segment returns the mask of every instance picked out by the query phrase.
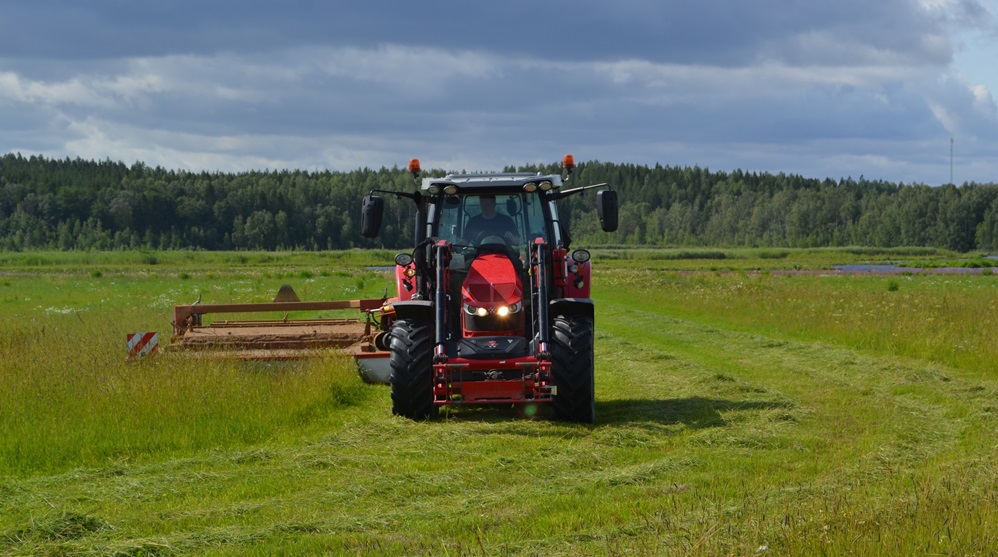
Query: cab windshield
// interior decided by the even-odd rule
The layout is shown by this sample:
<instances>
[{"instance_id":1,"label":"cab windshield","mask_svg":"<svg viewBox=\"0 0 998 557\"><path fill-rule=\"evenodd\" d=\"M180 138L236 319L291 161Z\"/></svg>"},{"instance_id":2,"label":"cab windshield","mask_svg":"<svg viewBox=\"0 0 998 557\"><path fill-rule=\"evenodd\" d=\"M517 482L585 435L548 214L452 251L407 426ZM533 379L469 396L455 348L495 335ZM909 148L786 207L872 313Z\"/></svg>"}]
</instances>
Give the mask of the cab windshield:
<instances>
[{"instance_id":1,"label":"cab windshield","mask_svg":"<svg viewBox=\"0 0 998 557\"><path fill-rule=\"evenodd\" d=\"M430 234L457 245L472 246L501 243L514 248L521 248L539 238L548 239L541 200L536 194L520 192L509 194L469 194L457 196L444 196L436 203L431 205L430 224Z\"/></svg>"}]
</instances>

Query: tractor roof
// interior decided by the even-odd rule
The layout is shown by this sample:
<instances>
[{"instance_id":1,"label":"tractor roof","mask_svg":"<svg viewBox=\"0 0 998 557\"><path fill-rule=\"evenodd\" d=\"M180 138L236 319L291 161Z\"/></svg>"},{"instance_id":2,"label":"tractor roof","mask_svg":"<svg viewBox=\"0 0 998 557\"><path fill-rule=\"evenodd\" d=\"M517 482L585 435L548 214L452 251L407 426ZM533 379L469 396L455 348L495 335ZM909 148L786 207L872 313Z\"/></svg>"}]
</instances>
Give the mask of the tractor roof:
<instances>
[{"instance_id":1,"label":"tractor roof","mask_svg":"<svg viewBox=\"0 0 998 557\"><path fill-rule=\"evenodd\" d=\"M421 188L423 192L434 194L451 186L456 188L455 193L476 193L507 190L520 191L534 191L524 187L530 184L540 187L540 183L549 183L548 187L541 189L554 189L562 186L562 177L558 175L544 175L537 173L494 173L492 174L453 174L438 178L423 178Z\"/></svg>"}]
</instances>

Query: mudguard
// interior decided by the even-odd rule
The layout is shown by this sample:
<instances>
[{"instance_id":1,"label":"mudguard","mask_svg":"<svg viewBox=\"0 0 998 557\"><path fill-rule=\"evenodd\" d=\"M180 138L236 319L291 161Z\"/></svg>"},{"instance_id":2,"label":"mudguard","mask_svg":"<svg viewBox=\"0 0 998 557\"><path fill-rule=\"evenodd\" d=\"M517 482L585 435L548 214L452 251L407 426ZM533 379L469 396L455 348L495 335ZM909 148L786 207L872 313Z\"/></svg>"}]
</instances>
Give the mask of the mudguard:
<instances>
[{"instance_id":1,"label":"mudguard","mask_svg":"<svg viewBox=\"0 0 998 557\"><path fill-rule=\"evenodd\" d=\"M396 319L419 319L434 320L434 309L432 301L422 300L408 300L406 301L398 301L392 304L396 314Z\"/></svg>"},{"instance_id":2,"label":"mudguard","mask_svg":"<svg viewBox=\"0 0 998 557\"><path fill-rule=\"evenodd\" d=\"M594 318L594 304L592 299L588 298L560 298L549 301L550 315L555 316L559 315L568 316L579 315Z\"/></svg>"}]
</instances>

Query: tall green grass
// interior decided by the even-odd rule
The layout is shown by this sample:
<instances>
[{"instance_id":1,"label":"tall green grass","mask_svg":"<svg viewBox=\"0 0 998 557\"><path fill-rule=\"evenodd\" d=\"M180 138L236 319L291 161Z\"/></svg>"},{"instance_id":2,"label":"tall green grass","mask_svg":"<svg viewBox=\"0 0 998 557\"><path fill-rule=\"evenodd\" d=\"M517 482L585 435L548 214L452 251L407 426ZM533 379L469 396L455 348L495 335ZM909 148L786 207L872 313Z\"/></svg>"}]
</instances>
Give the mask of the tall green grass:
<instances>
[{"instance_id":1,"label":"tall green grass","mask_svg":"<svg viewBox=\"0 0 998 557\"><path fill-rule=\"evenodd\" d=\"M163 355L138 362L126 362L123 349L124 333L109 327L104 315L84 318L64 317L49 319L43 327L4 327L0 334L0 351L5 355L0 364L0 474L31 474L57 471L79 466L102 466L114 462L176 454L188 454L211 447L251 445L289 430L299 430L323 419L338 408L358 403L364 396L351 361L347 357L275 364L187 359L181 356Z\"/></svg>"},{"instance_id":2,"label":"tall green grass","mask_svg":"<svg viewBox=\"0 0 998 557\"><path fill-rule=\"evenodd\" d=\"M28 268L39 270L67 268L91 268L97 266L112 266L116 268L166 267L188 269L278 268L282 266L290 266L330 268L345 265L355 266L391 264L395 253L388 250L357 250L314 252L261 252L257 251L235 252L211 252L186 250L168 251L137 250L133 251L76 251L10 252L0 253L0 267L9 269Z\"/></svg>"},{"instance_id":3,"label":"tall green grass","mask_svg":"<svg viewBox=\"0 0 998 557\"><path fill-rule=\"evenodd\" d=\"M741 330L774 333L793 338L838 343L849 347L922 359L972 370L993 371L998 360L998 283L993 276L933 275L878 276L864 275L793 275L732 273L728 274L711 273L685 274L644 270L598 272L594 281L596 298L615 299L630 285L645 283L646 287L632 304L645 307L654 306L671 314L736 327Z\"/></svg>"},{"instance_id":4,"label":"tall green grass","mask_svg":"<svg viewBox=\"0 0 998 557\"><path fill-rule=\"evenodd\" d=\"M841 248L786 249L764 248L694 249L608 248L593 249L593 260L611 262L613 268L732 271L740 270L829 269L834 265L855 264L895 264L906 267L922 267L961 266L974 264L983 265L991 260L982 259L978 253L971 256L934 248L863 248L859 247Z\"/></svg>"},{"instance_id":5,"label":"tall green grass","mask_svg":"<svg viewBox=\"0 0 998 557\"><path fill-rule=\"evenodd\" d=\"M185 279L176 268L160 267L152 271L133 269L125 256L117 255L116 263L97 273L68 269L48 269L32 272L19 265L0 277L0 310L10 318L0 321L0 474L32 474L168 454L189 454L206 448L254 444L285 431L296 431L322 419L337 408L354 404L365 395L349 358L330 358L297 363L267 364L185 358L166 354L139 362L126 362L126 333L157 331L163 348L170 342L173 304L189 304L200 296L208 303L271 301L281 284L291 282L304 300L379 297L388 283L384 273L368 271L357 265L350 268L287 266L254 271L194 270Z\"/></svg>"}]
</instances>

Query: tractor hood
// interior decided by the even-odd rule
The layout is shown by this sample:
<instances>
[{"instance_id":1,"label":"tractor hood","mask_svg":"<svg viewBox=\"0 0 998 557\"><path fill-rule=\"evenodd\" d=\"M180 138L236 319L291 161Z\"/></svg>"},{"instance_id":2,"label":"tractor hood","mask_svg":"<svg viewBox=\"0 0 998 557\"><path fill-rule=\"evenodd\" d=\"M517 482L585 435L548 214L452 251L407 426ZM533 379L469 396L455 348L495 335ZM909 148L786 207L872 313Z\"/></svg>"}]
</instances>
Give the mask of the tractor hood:
<instances>
[{"instance_id":1,"label":"tractor hood","mask_svg":"<svg viewBox=\"0 0 998 557\"><path fill-rule=\"evenodd\" d=\"M522 299L522 285L515 268L508 256L501 254L485 254L474 259L462 286L462 302L466 337L481 334L508 334L521 329L523 304Z\"/></svg>"},{"instance_id":2,"label":"tractor hood","mask_svg":"<svg viewBox=\"0 0 998 557\"><path fill-rule=\"evenodd\" d=\"M482 307L510 305L520 302L522 298L522 287L512 262L506 255L498 254L486 254L476 258L472 263L462 288L462 297L465 303Z\"/></svg>"}]
</instances>

